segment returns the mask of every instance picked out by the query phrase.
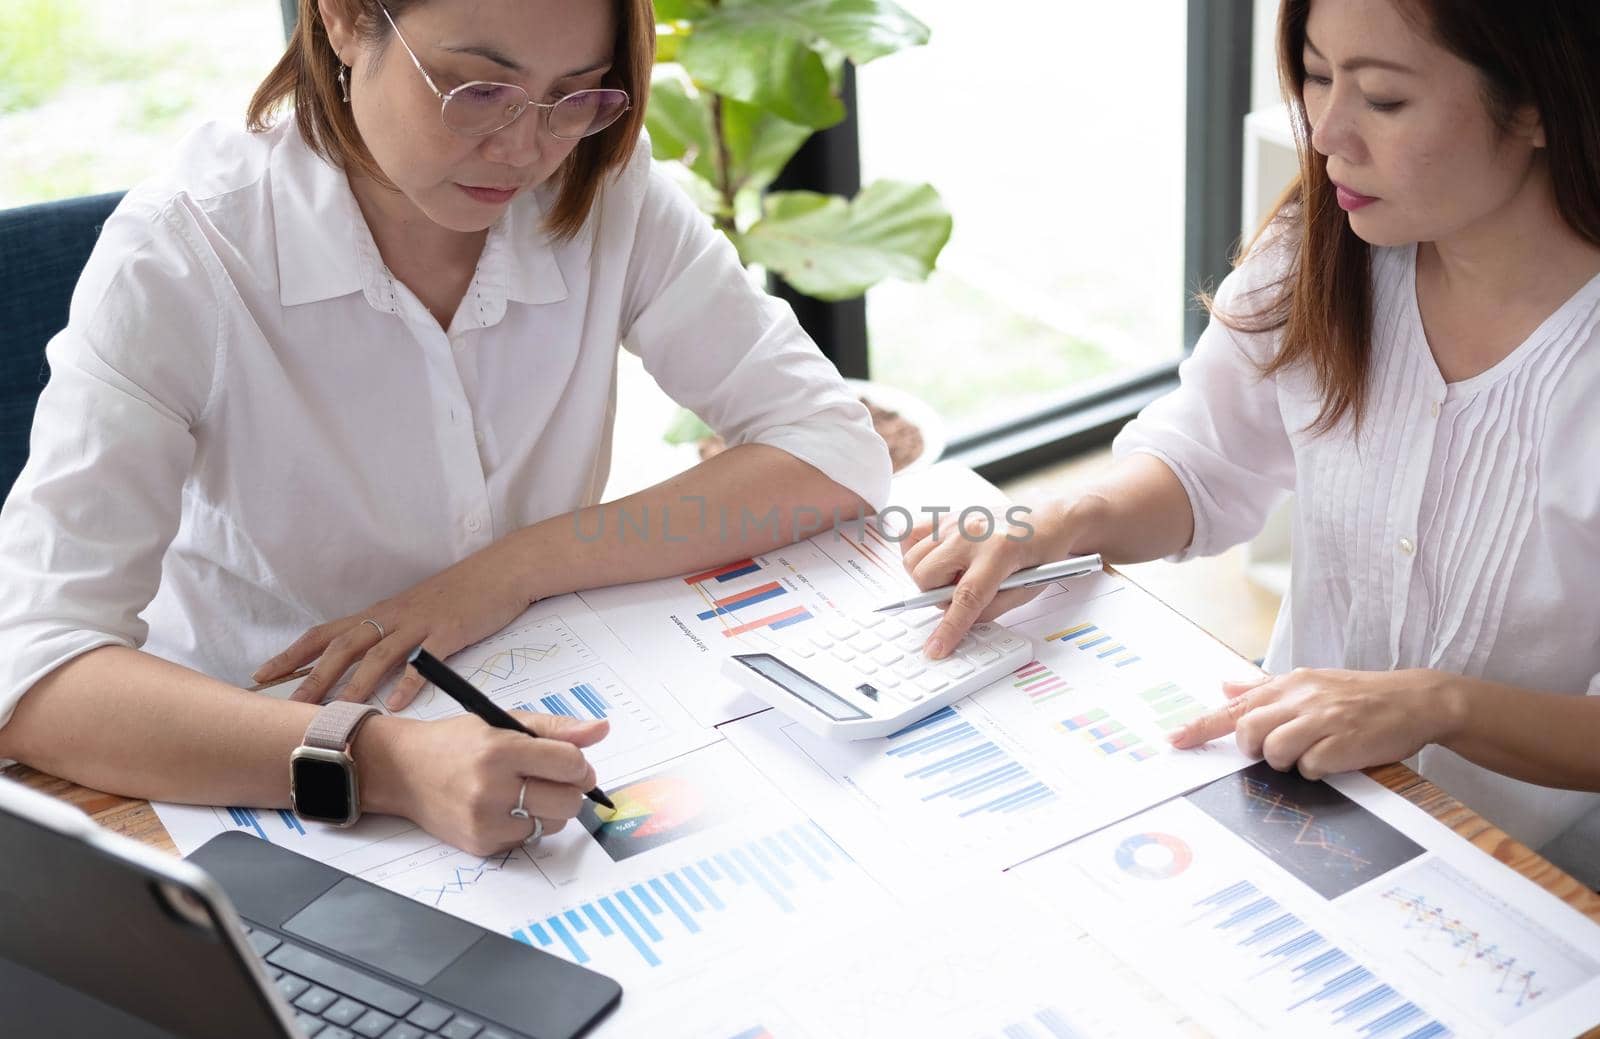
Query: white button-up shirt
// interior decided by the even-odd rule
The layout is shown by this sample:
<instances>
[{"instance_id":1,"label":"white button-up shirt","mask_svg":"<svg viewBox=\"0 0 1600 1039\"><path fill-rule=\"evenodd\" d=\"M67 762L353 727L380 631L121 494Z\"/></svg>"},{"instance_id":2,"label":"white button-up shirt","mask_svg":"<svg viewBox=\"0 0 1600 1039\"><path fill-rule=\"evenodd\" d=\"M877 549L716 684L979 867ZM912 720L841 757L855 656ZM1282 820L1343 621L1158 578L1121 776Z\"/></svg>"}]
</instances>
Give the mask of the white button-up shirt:
<instances>
[{"instance_id":1,"label":"white button-up shirt","mask_svg":"<svg viewBox=\"0 0 1600 1039\"><path fill-rule=\"evenodd\" d=\"M1255 365L1274 354L1277 334L1237 335L1213 321L1182 368L1182 388L1152 405L1117 438L1117 453L1148 452L1169 464L1189 494L1195 521L1193 544L1182 556L1214 554L1257 534L1270 510L1292 490L1296 493L1291 584L1265 662L1272 673L1299 666L1379 670L1424 667L1554 692L1600 693L1600 488L1595 459L1600 423L1600 276L1574 295L1503 361L1473 378L1447 385L1433 359L1415 298L1415 246L1373 249L1374 313L1370 404L1359 436L1346 424L1324 437L1308 432L1322 401L1305 370L1262 380ZM1594 795L1532 786L1477 767L1442 747L1430 746L1420 754L1420 771L1519 839L1538 846L1600 802ZM1224 308L1283 274L1284 249L1267 246L1225 281L1217 296Z\"/></svg>"},{"instance_id":2,"label":"white button-up shirt","mask_svg":"<svg viewBox=\"0 0 1600 1039\"><path fill-rule=\"evenodd\" d=\"M399 592L523 526L597 502L609 472L619 342L637 353L662 388L735 444L767 443L809 463L877 508L885 504L891 471L886 450L861 405L781 303L753 289L729 243L653 165L642 141L573 241L552 242L540 228L548 190L522 194L489 233L476 273L447 332L385 267L343 174L308 149L290 119L264 135L208 125L187 140L174 174L133 190L109 220L73 295L68 326L47 347L52 376L39 401L28 463L0 514L0 724L31 685L71 657L103 644L133 645L235 683L307 627Z\"/></svg>"}]
</instances>

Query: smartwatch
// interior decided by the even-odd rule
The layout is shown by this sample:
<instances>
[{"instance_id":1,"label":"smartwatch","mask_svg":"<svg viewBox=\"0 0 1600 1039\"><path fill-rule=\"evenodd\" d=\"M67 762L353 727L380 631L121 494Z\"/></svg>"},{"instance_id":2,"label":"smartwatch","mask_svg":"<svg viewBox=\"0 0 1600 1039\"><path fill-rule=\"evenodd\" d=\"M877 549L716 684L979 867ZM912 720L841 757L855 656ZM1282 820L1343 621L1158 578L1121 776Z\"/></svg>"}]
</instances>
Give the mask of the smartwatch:
<instances>
[{"instance_id":1,"label":"smartwatch","mask_svg":"<svg viewBox=\"0 0 1600 1039\"><path fill-rule=\"evenodd\" d=\"M337 700L323 706L313 718L301 745L292 752L290 764L291 802L293 810L299 818L345 827L352 825L360 818L360 801L355 766L350 747L361 725L379 710L374 705Z\"/></svg>"}]
</instances>

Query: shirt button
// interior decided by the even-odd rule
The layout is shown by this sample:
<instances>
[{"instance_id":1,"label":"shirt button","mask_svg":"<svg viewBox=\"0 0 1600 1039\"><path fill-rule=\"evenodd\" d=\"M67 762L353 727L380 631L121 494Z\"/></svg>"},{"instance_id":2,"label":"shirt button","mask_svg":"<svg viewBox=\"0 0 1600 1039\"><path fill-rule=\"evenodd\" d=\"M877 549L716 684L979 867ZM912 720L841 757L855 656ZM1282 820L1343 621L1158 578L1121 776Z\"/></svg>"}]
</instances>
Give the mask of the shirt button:
<instances>
[{"instance_id":1,"label":"shirt button","mask_svg":"<svg viewBox=\"0 0 1600 1039\"><path fill-rule=\"evenodd\" d=\"M1398 543L1398 547L1401 552L1408 556L1413 554L1415 550L1415 544L1410 538L1402 537Z\"/></svg>"},{"instance_id":2,"label":"shirt button","mask_svg":"<svg viewBox=\"0 0 1600 1039\"><path fill-rule=\"evenodd\" d=\"M1431 405L1430 410L1431 416L1436 419L1441 415L1441 403L1435 400Z\"/></svg>"},{"instance_id":3,"label":"shirt button","mask_svg":"<svg viewBox=\"0 0 1600 1039\"><path fill-rule=\"evenodd\" d=\"M475 533L481 529L482 522L478 515L474 514L467 518L465 524L468 530Z\"/></svg>"},{"instance_id":4,"label":"shirt button","mask_svg":"<svg viewBox=\"0 0 1600 1039\"><path fill-rule=\"evenodd\" d=\"M485 434L480 430L474 432L474 436L475 442L480 445L484 444Z\"/></svg>"}]
</instances>

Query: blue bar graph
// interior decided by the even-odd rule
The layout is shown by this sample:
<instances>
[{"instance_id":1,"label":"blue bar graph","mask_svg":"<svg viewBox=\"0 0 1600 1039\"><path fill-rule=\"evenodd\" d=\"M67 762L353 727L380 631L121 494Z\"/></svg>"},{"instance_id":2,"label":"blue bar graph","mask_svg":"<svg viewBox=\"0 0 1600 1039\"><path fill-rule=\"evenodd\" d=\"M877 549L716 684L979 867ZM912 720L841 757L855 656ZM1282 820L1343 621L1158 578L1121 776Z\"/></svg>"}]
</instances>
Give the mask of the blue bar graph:
<instances>
[{"instance_id":1,"label":"blue bar graph","mask_svg":"<svg viewBox=\"0 0 1600 1039\"><path fill-rule=\"evenodd\" d=\"M251 831L262 840L273 842L267 827L263 822L264 815L269 814L276 817L283 830L283 836L293 835L299 837L307 836L304 826L292 811L280 809L265 813L255 808L229 807L226 810L234 826ZM270 827L274 833L278 832L278 826Z\"/></svg>"},{"instance_id":2,"label":"blue bar graph","mask_svg":"<svg viewBox=\"0 0 1600 1039\"><path fill-rule=\"evenodd\" d=\"M1250 984L1277 972L1292 997L1284 1009L1295 1016L1316 1015L1322 1023L1309 1031L1331 1028L1365 1039L1393 1036L1397 1039L1442 1039L1452 1032L1349 954L1247 880L1239 881L1193 903L1199 914L1191 923L1208 926L1239 948L1253 953L1260 966L1248 979Z\"/></svg>"},{"instance_id":3,"label":"blue bar graph","mask_svg":"<svg viewBox=\"0 0 1600 1039\"><path fill-rule=\"evenodd\" d=\"M884 755L913 767L903 773L904 779L921 789L920 801L941 804L954 810L958 818L987 814L1003 814L1028 810L1055 799L1056 793L1001 747L960 716L953 707L947 707L886 738Z\"/></svg>"},{"instance_id":4,"label":"blue bar graph","mask_svg":"<svg viewBox=\"0 0 1600 1039\"><path fill-rule=\"evenodd\" d=\"M809 820L744 843L627 886L563 912L532 921L510 933L513 938L531 946L563 952L580 965L591 962L593 949L602 944L624 944L649 966L661 966L666 954L692 955L694 937L705 933L706 923L725 913L736 914L750 906L770 905L787 914L798 911L792 895L804 885L825 884L835 878L829 864L849 863L849 857Z\"/></svg>"},{"instance_id":5,"label":"blue bar graph","mask_svg":"<svg viewBox=\"0 0 1600 1039\"><path fill-rule=\"evenodd\" d=\"M601 719L608 717L609 704L603 695L591 683L581 683L570 688L571 700L564 693L554 692L540 698L539 703L545 713L580 719L585 714L590 718ZM512 705L513 710L537 710L531 703L520 702ZM583 709L583 715L573 706L573 699Z\"/></svg>"}]
</instances>

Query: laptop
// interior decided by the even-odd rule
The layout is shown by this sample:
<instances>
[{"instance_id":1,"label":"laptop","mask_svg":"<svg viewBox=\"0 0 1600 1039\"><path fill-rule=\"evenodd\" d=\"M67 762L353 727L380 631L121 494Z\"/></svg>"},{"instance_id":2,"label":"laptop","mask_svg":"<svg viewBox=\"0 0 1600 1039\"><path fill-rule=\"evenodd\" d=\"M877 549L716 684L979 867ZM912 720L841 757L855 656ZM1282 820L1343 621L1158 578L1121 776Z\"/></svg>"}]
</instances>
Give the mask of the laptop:
<instances>
[{"instance_id":1,"label":"laptop","mask_svg":"<svg viewBox=\"0 0 1600 1039\"><path fill-rule=\"evenodd\" d=\"M307 1035L319 1039L572 1039L587 1032L619 1003L621 986L598 974L243 833L223 833L183 861L105 830L60 801L0 777L0 1034L35 1037L119 1036L128 1039L288 1039Z\"/></svg>"}]
</instances>

